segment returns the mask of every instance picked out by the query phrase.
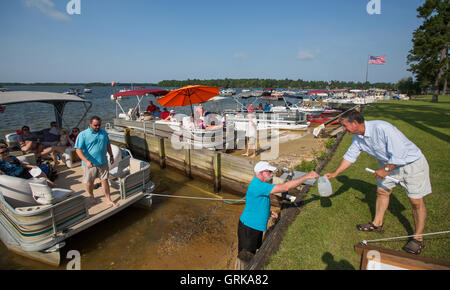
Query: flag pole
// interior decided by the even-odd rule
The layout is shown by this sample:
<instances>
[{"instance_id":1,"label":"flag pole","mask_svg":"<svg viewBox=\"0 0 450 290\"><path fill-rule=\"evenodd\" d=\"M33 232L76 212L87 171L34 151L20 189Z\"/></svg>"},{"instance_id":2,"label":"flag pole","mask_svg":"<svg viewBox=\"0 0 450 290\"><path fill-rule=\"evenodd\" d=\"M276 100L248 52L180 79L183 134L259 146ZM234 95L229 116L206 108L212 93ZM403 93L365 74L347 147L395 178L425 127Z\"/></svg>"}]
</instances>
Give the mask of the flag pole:
<instances>
[{"instance_id":1,"label":"flag pole","mask_svg":"<svg viewBox=\"0 0 450 290\"><path fill-rule=\"evenodd\" d=\"M368 55L367 65L366 72L366 84L368 81L368 69L369 65L370 55Z\"/></svg>"}]
</instances>

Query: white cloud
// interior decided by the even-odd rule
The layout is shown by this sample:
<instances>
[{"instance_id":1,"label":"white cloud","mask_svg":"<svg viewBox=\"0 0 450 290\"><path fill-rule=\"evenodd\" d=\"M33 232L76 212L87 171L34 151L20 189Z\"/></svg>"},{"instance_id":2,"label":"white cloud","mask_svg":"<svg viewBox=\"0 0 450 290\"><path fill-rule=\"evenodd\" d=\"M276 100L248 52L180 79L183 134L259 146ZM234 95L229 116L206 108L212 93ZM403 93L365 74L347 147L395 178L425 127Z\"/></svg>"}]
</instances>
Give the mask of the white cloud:
<instances>
[{"instance_id":1,"label":"white cloud","mask_svg":"<svg viewBox=\"0 0 450 290\"><path fill-rule=\"evenodd\" d=\"M233 59L244 60L242 59L247 59L247 54L243 52L238 52L233 55Z\"/></svg>"},{"instance_id":2,"label":"white cloud","mask_svg":"<svg viewBox=\"0 0 450 290\"><path fill-rule=\"evenodd\" d=\"M317 57L310 52L311 51L303 50L299 50L297 54L296 58L302 60L312 60L316 58Z\"/></svg>"},{"instance_id":3,"label":"white cloud","mask_svg":"<svg viewBox=\"0 0 450 290\"><path fill-rule=\"evenodd\" d=\"M47 16L53 19L61 21L69 21L70 17L66 13L56 10L55 5L51 0L26 0L25 3L26 7L36 8L41 12Z\"/></svg>"}]
</instances>

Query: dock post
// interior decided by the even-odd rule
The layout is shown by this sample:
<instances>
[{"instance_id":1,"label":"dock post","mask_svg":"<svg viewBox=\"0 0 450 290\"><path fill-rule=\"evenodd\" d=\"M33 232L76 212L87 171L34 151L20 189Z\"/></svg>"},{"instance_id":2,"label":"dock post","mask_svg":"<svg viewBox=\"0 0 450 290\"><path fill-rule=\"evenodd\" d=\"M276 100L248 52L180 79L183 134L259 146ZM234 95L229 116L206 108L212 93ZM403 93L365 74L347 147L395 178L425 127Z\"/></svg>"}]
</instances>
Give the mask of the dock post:
<instances>
[{"instance_id":1,"label":"dock post","mask_svg":"<svg viewBox=\"0 0 450 290\"><path fill-rule=\"evenodd\" d=\"M165 168L166 167L165 152L164 142L164 138L160 137L159 140L159 156L160 166L161 168Z\"/></svg>"},{"instance_id":2,"label":"dock post","mask_svg":"<svg viewBox=\"0 0 450 290\"><path fill-rule=\"evenodd\" d=\"M188 148L185 148L185 161L184 159L185 174L190 178L192 178L191 161L191 157L190 150L191 152L191 147L189 144Z\"/></svg>"},{"instance_id":3,"label":"dock post","mask_svg":"<svg viewBox=\"0 0 450 290\"><path fill-rule=\"evenodd\" d=\"M214 155L213 160L214 178L214 192L216 193L220 191L221 189L221 153L216 152Z\"/></svg>"}]
</instances>

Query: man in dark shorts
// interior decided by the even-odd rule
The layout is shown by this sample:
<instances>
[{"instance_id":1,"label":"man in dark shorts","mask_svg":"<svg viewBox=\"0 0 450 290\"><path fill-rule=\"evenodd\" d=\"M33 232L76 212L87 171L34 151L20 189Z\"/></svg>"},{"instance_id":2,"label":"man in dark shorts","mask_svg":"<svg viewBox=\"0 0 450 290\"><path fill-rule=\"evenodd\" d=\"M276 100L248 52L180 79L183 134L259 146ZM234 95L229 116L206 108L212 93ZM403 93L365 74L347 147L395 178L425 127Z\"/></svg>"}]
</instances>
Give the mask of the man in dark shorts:
<instances>
[{"instance_id":1,"label":"man in dark shorts","mask_svg":"<svg viewBox=\"0 0 450 290\"><path fill-rule=\"evenodd\" d=\"M271 184L272 174L277 168L264 161L260 161L254 166L255 177L249 184L246 194L246 202L244 210L240 218L238 228L238 258L237 263L248 262L260 247L262 243L263 234L267 229L267 224L270 216L276 218L279 216L275 213L270 211L270 194L280 194L297 187L307 180L320 177L316 172L312 171L301 177L281 184Z\"/></svg>"}]
</instances>

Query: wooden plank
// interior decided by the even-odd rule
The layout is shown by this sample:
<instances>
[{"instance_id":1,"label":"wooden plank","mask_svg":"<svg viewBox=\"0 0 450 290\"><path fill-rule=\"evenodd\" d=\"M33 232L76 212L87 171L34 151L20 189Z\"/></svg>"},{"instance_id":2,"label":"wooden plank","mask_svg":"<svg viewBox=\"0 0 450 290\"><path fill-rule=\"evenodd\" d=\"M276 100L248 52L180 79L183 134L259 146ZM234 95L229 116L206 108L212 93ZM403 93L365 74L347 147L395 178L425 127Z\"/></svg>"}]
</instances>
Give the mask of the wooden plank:
<instances>
[{"instance_id":1,"label":"wooden plank","mask_svg":"<svg viewBox=\"0 0 450 290\"><path fill-rule=\"evenodd\" d=\"M214 180L214 174L212 170L205 170L205 169L194 166L191 166L191 175L197 177L206 181L211 184Z\"/></svg>"},{"instance_id":2,"label":"wooden plank","mask_svg":"<svg viewBox=\"0 0 450 290\"><path fill-rule=\"evenodd\" d=\"M450 270L450 264L449 262L411 254L404 252L397 251L377 246L356 244L354 247L355 251L362 257L361 269L366 269L368 261L372 259L366 255L371 251L377 251L380 255L380 263L387 264L406 269L415 270Z\"/></svg>"},{"instance_id":3,"label":"wooden plank","mask_svg":"<svg viewBox=\"0 0 450 290\"><path fill-rule=\"evenodd\" d=\"M160 165L161 168L165 168L166 166L166 154L164 140L163 138L159 138L158 151L159 151Z\"/></svg>"},{"instance_id":4,"label":"wooden plank","mask_svg":"<svg viewBox=\"0 0 450 290\"><path fill-rule=\"evenodd\" d=\"M249 182L246 182L240 181L221 175L221 185L222 189L226 189L240 194L245 195Z\"/></svg>"}]
</instances>

